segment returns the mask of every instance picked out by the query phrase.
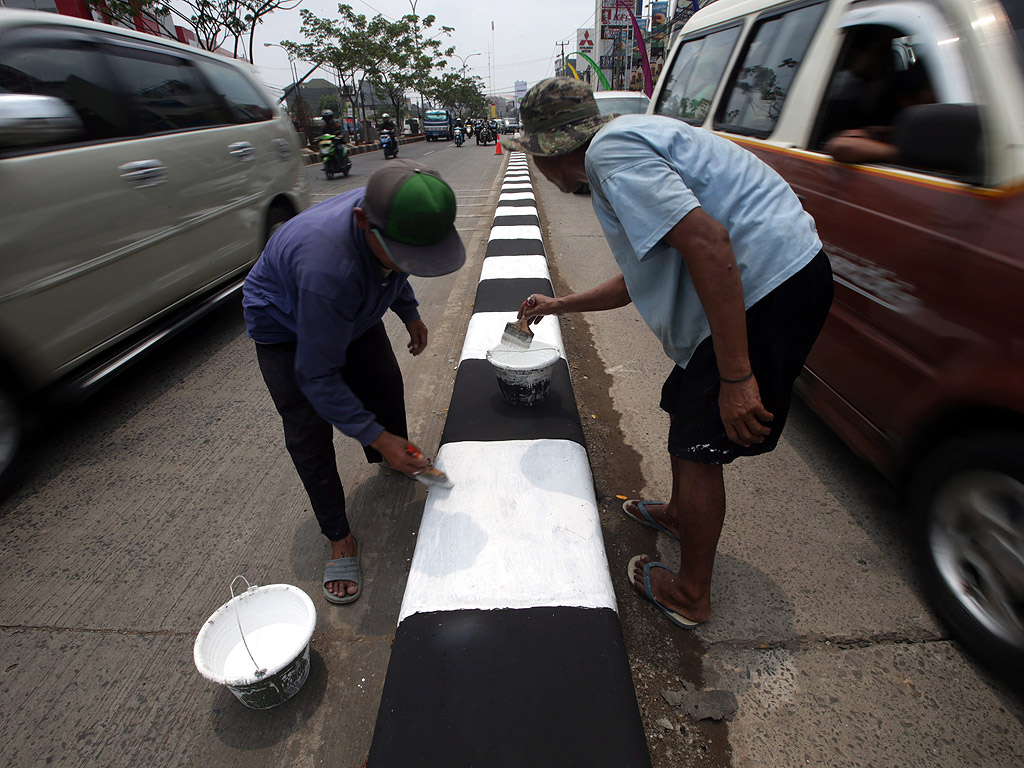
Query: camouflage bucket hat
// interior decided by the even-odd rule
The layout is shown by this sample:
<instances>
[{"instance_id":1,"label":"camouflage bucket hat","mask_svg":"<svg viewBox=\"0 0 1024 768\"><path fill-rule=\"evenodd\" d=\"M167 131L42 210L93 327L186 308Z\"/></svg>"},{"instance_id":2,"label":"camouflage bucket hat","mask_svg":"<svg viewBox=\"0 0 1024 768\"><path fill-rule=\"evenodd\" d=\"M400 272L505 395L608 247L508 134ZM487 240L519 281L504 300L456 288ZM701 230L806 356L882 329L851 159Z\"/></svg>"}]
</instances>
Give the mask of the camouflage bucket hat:
<instances>
[{"instance_id":1,"label":"camouflage bucket hat","mask_svg":"<svg viewBox=\"0 0 1024 768\"><path fill-rule=\"evenodd\" d=\"M610 118L600 114L590 85L582 81L566 77L556 77L540 81L527 92L520 105L521 132L517 138L502 138L501 143L508 149L543 156L555 156L569 153L585 144Z\"/></svg>"}]
</instances>

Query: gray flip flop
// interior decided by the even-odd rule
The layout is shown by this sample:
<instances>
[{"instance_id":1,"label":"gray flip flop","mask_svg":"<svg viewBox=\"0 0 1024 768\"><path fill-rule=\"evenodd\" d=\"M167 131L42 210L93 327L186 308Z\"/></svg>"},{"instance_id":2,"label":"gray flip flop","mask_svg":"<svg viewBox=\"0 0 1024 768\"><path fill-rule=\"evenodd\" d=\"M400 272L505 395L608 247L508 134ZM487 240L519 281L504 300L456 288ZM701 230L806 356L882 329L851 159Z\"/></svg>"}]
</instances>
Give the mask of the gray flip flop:
<instances>
[{"instance_id":1,"label":"gray flip flop","mask_svg":"<svg viewBox=\"0 0 1024 768\"><path fill-rule=\"evenodd\" d=\"M357 555L353 557L338 558L327 561L325 565L323 579L323 590L325 599L334 604L345 604L353 602L361 595L361 573L359 565L359 557L361 550L356 540L357 550ZM357 591L353 594L340 597L327 590L326 584L332 581L349 581L357 583Z\"/></svg>"},{"instance_id":2,"label":"gray flip flop","mask_svg":"<svg viewBox=\"0 0 1024 768\"><path fill-rule=\"evenodd\" d=\"M623 502L622 507L624 513L628 518L648 527L653 528L677 541L678 537L670 530L653 519L646 509L646 504L662 505L666 503L662 501L652 500L642 500L631 499ZM642 517L633 514L626 508L630 504L635 504Z\"/></svg>"}]
</instances>

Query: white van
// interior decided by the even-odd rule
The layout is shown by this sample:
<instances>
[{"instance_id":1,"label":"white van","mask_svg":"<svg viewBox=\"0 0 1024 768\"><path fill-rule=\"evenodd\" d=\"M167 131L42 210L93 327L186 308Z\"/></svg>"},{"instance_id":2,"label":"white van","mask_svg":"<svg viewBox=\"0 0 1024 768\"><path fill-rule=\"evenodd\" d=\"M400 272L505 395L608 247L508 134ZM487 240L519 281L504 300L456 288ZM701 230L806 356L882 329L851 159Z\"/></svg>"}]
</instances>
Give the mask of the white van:
<instances>
[{"instance_id":1,"label":"white van","mask_svg":"<svg viewBox=\"0 0 1024 768\"><path fill-rule=\"evenodd\" d=\"M244 64L159 38L110 26L37 11L0 10L0 496L10 487L32 415L53 403L80 397L161 339L233 294L257 258L271 230L308 205L308 195L297 134Z\"/></svg>"},{"instance_id":2,"label":"white van","mask_svg":"<svg viewBox=\"0 0 1024 768\"><path fill-rule=\"evenodd\" d=\"M923 569L923 584L937 612L956 636L983 659L1012 674L1024 674L1024 253L1024 1L1008 0L716 0L693 15L676 40L652 97L651 113L675 117L729 139L754 153L785 177L815 220L835 275L835 302L798 386L804 399L850 447L906 489L915 515L914 540Z\"/></svg>"}]
</instances>

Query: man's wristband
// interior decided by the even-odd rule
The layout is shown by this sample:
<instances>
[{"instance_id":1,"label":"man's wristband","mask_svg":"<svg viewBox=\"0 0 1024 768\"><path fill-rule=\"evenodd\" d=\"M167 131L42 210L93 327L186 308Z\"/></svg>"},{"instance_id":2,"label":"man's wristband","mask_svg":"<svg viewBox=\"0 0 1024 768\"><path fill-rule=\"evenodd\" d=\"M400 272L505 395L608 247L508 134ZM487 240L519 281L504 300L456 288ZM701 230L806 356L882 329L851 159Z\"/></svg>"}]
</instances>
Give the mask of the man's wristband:
<instances>
[{"instance_id":1,"label":"man's wristband","mask_svg":"<svg viewBox=\"0 0 1024 768\"><path fill-rule=\"evenodd\" d=\"M723 383L733 384L740 383L744 382L753 378L754 374L751 370L751 372L745 376L741 378L735 379L727 379L720 376L720 381Z\"/></svg>"}]
</instances>

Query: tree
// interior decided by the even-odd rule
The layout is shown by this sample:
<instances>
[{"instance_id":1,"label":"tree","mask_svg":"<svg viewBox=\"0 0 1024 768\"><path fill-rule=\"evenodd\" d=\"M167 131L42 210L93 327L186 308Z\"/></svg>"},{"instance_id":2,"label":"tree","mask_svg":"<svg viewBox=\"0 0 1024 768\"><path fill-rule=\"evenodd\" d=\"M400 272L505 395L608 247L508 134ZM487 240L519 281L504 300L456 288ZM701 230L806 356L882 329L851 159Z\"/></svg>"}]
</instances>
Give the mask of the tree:
<instances>
[{"instance_id":1,"label":"tree","mask_svg":"<svg viewBox=\"0 0 1024 768\"><path fill-rule=\"evenodd\" d=\"M451 109L463 118L485 113L488 103L482 91L483 81L478 77L465 77L457 73L447 72L439 78L433 78L425 92L429 97L440 105Z\"/></svg>"},{"instance_id":2,"label":"tree","mask_svg":"<svg viewBox=\"0 0 1024 768\"><path fill-rule=\"evenodd\" d=\"M441 69L454 49L441 50L441 42L434 38L424 39L423 30L432 27L436 20L434 16L419 17L413 12L396 21L389 20L379 14L370 19L362 14L356 14L350 5L340 4L337 19L322 18L305 9L300 11L303 20L301 31L307 42L301 43L282 41L282 46L301 59L337 68L344 83L351 80L353 87L350 93L357 94L360 75L372 85L376 92L390 100L395 121L400 123L405 104L405 95L409 90L425 88L434 69ZM441 26L438 34L450 34L454 28Z\"/></svg>"}]
</instances>

